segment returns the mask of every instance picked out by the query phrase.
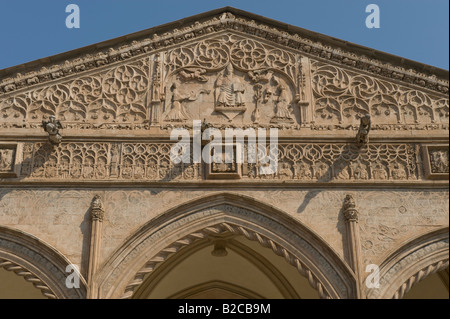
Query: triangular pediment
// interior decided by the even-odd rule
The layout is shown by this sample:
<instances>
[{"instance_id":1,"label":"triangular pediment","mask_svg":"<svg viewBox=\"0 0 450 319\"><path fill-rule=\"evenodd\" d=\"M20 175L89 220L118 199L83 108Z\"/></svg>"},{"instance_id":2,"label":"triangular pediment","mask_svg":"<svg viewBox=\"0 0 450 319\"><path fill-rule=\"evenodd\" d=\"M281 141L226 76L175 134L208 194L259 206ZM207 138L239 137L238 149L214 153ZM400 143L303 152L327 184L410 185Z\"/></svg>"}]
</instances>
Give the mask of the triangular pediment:
<instances>
[{"instance_id":1,"label":"triangular pediment","mask_svg":"<svg viewBox=\"0 0 450 319\"><path fill-rule=\"evenodd\" d=\"M56 56L0 71L0 112L3 119L0 128L38 127L43 118L54 115L69 129L147 129L152 126L163 128L178 126L192 126L192 120L204 120L219 127L252 125L296 129L356 129L363 114L371 114L373 129L448 129L448 71L435 68L369 49L231 8L223 8L116 39Z\"/></svg>"}]
</instances>

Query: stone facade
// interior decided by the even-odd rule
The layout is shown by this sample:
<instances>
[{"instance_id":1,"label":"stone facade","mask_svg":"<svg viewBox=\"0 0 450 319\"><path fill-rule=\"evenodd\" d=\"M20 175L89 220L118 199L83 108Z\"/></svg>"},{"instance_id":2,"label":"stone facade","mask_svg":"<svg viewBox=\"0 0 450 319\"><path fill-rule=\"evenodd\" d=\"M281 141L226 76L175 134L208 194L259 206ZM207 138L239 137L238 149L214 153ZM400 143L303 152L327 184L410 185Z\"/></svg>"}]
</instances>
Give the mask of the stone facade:
<instances>
[{"instance_id":1,"label":"stone facade","mask_svg":"<svg viewBox=\"0 0 450 319\"><path fill-rule=\"evenodd\" d=\"M215 238L231 236L258 243L296 268L321 298L401 298L426 275L448 270L448 184L449 162L448 134L449 124L448 72L380 53L368 57L358 45L350 48L327 37L265 19L236 9L226 8L184 19L182 23L141 33L119 43L113 39L95 50L89 48L75 52L69 60L54 56L44 63L33 63L0 71L0 268L10 269L14 265L29 273L27 281L39 280L39 289L49 298L131 298L151 280L153 271L192 246ZM261 175L261 162L244 157L244 163L174 163L169 154L176 141L169 139L173 128L183 128L194 134L194 119L217 129L278 129L277 171ZM75 291L64 286L64 268L71 263L79 267L82 287ZM371 291L364 283L369 274L364 270L371 264L380 265L381 287ZM261 151L270 153L270 146Z\"/></svg>"}]
</instances>

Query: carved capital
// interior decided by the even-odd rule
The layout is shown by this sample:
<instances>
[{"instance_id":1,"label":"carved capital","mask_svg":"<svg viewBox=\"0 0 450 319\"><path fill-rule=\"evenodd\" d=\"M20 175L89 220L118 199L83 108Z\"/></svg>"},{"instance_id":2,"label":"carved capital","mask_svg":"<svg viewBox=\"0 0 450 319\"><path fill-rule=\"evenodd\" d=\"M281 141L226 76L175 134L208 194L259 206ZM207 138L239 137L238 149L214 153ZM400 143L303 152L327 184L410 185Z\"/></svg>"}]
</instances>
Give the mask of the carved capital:
<instances>
[{"instance_id":1,"label":"carved capital","mask_svg":"<svg viewBox=\"0 0 450 319\"><path fill-rule=\"evenodd\" d=\"M352 195L348 194L345 199L344 201L343 210L344 217L347 222L351 222L353 221L358 222L358 218L359 212L357 211L354 199Z\"/></svg>"},{"instance_id":2,"label":"carved capital","mask_svg":"<svg viewBox=\"0 0 450 319\"><path fill-rule=\"evenodd\" d=\"M103 221L104 216L104 212L103 203L100 196L99 195L95 195L91 204L91 215L92 221L96 221L97 220L101 222Z\"/></svg>"}]
</instances>

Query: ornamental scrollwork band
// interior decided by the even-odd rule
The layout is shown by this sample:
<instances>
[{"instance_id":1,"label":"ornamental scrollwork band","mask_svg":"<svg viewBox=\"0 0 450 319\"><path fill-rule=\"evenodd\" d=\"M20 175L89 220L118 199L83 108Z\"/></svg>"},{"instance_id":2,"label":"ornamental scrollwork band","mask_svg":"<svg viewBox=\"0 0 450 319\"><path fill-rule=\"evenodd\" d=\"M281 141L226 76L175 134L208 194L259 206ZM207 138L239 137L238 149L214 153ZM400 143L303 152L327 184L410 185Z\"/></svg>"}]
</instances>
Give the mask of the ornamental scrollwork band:
<instances>
[{"instance_id":1,"label":"ornamental scrollwork band","mask_svg":"<svg viewBox=\"0 0 450 319\"><path fill-rule=\"evenodd\" d=\"M422 167L419 163L421 157L420 146L415 144L371 144L360 147L356 145L343 143L325 144L291 143L278 145L277 171L272 174L260 174L259 167L266 165L257 161L251 162L247 158L248 149L246 144L243 163L200 163L186 163L174 164L170 156L171 147L175 144L165 143L153 143L99 142L95 143L63 142L56 146L42 142L38 143L25 143L23 147L23 158L20 168L20 177L25 180L41 179L58 180L111 180L164 181L168 182L182 180L191 181L202 180L208 171L212 174L217 173L227 173L243 180L273 181L288 180L309 182L352 181L415 181L423 179Z\"/></svg>"}]
</instances>

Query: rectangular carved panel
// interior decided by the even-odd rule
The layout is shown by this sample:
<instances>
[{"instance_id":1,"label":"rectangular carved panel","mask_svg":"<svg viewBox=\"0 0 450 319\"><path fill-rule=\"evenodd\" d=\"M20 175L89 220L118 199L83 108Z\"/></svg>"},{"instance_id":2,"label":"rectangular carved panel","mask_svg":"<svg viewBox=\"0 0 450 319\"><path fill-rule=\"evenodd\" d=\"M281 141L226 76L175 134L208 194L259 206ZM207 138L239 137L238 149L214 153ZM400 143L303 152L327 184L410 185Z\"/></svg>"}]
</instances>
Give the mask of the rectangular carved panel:
<instances>
[{"instance_id":1,"label":"rectangular carved panel","mask_svg":"<svg viewBox=\"0 0 450 319\"><path fill-rule=\"evenodd\" d=\"M437 144L432 145L424 145L423 148L424 168L425 172L425 177L428 179L449 179L449 145Z\"/></svg>"},{"instance_id":2,"label":"rectangular carved panel","mask_svg":"<svg viewBox=\"0 0 450 319\"><path fill-rule=\"evenodd\" d=\"M7 177L16 177L18 172L18 167L19 169L17 154L20 153L20 147L16 144L0 144L0 178Z\"/></svg>"},{"instance_id":3,"label":"rectangular carved panel","mask_svg":"<svg viewBox=\"0 0 450 319\"><path fill-rule=\"evenodd\" d=\"M276 171L272 174L261 174L260 167L266 165L258 161L248 161L248 145L244 147L244 162L240 164L235 162L219 164L201 165L193 162L191 153L191 161L187 163L174 164L170 157L171 143L123 143L97 142L93 143L73 142L64 142L55 147L47 143L26 143L23 148L23 159L21 164L20 174L23 179L89 180L144 181L197 181L203 178L225 179L236 178L241 180L276 181L289 180L301 182L376 182L397 181L401 182L422 180L419 156L420 146L415 144L370 144L360 148L353 144L341 143L284 143L278 145L278 158ZM435 163L436 169L441 164Z\"/></svg>"}]
</instances>

